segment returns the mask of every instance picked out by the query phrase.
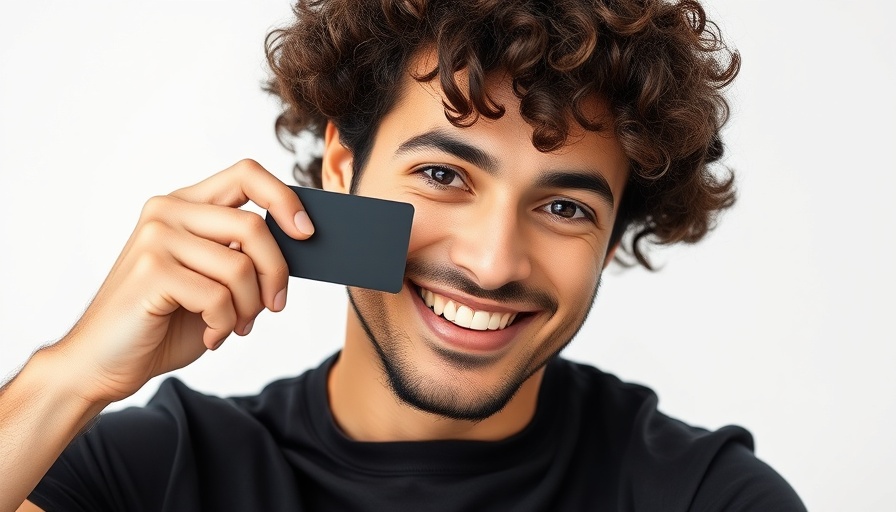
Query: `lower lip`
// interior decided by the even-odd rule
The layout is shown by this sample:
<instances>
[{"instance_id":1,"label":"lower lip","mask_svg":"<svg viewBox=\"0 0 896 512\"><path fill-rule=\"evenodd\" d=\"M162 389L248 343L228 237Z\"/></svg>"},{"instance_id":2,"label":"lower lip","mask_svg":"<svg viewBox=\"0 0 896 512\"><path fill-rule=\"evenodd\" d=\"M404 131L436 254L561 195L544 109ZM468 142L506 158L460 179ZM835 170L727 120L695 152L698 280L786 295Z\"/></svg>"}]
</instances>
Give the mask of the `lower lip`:
<instances>
[{"instance_id":1,"label":"lower lip","mask_svg":"<svg viewBox=\"0 0 896 512\"><path fill-rule=\"evenodd\" d=\"M423 301L416 286L405 284L414 298L414 302L423 321L437 336L438 340L448 346L453 350L472 354L493 355L508 348L522 326L529 320L528 316L518 319L507 328L499 330L486 330L482 331L463 328L435 314Z\"/></svg>"}]
</instances>

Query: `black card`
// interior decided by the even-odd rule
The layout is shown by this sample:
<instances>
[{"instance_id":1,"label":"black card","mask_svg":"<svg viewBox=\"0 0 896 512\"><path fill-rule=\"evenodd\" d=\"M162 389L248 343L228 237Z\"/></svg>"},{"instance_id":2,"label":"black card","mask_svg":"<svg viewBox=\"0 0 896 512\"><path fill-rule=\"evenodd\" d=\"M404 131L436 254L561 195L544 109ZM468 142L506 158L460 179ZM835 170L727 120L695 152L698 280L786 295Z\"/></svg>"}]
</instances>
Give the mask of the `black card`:
<instances>
[{"instance_id":1,"label":"black card","mask_svg":"<svg viewBox=\"0 0 896 512\"><path fill-rule=\"evenodd\" d=\"M329 192L313 188L290 186L299 197L315 228L314 234L306 240L295 240L283 232L270 214L266 214L266 221L287 262L291 276L397 293L402 288L414 210L411 204L347 194Z\"/></svg>"}]
</instances>

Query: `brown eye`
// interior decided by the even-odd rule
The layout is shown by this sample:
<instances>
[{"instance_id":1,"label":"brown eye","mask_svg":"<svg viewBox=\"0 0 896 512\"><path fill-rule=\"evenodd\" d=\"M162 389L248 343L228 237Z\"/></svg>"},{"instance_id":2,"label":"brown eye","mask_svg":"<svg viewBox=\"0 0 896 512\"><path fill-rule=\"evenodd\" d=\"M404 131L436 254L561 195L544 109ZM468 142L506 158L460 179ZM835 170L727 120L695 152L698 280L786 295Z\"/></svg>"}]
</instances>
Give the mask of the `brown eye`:
<instances>
[{"instance_id":1,"label":"brown eye","mask_svg":"<svg viewBox=\"0 0 896 512\"><path fill-rule=\"evenodd\" d=\"M566 218L574 218L578 216L580 217L585 216L580 212L580 208L573 202L561 200L552 201L549 206L550 212L555 215Z\"/></svg>"},{"instance_id":2,"label":"brown eye","mask_svg":"<svg viewBox=\"0 0 896 512\"><path fill-rule=\"evenodd\" d=\"M450 185L454 180L456 176L456 172L452 170L445 168L437 168L432 170L431 177L436 181L444 185Z\"/></svg>"},{"instance_id":3,"label":"brown eye","mask_svg":"<svg viewBox=\"0 0 896 512\"><path fill-rule=\"evenodd\" d=\"M432 165L417 170L436 186L456 188L467 190L467 187L459 172L447 167Z\"/></svg>"}]
</instances>

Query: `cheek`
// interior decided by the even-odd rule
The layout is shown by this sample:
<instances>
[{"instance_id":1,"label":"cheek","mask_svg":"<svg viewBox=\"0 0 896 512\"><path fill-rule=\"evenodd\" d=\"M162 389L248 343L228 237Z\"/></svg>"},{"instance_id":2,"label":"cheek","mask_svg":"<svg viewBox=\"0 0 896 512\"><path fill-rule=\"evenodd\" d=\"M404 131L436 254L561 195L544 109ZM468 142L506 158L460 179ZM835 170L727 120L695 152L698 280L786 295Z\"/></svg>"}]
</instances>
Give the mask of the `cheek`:
<instances>
[{"instance_id":1,"label":"cheek","mask_svg":"<svg viewBox=\"0 0 896 512\"><path fill-rule=\"evenodd\" d=\"M577 309L583 306L590 306L590 300L597 285L604 259L595 251L593 244L581 239L571 240L566 243L560 243L553 239L534 247L533 251L538 251L538 266L544 270L548 281L555 287L557 297L564 308Z\"/></svg>"},{"instance_id":2,"label":"cheek","mask_svg":"<svg viewBox=\"0 0 896 512\"><path fill-rule=\"evenodd\" d=\"M409 254L431 246L444 239L450 234L450 226L458 220L452 219L446 209L435 207L431 204L412 198L403 198L402 200L412 204L415 210L410 239Z\"/></svg>"}]
</instances>

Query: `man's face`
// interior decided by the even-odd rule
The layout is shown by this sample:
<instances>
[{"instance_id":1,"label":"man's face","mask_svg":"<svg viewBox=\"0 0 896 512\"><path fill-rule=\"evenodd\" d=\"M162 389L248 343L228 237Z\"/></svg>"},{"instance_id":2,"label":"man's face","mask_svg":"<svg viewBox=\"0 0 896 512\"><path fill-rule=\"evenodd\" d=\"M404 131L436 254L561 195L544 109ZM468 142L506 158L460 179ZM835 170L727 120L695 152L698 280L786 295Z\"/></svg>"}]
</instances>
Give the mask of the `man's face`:
<instances>
[{"instance_id":1,"label":"man's face","mask_svg":"<svg viewBox=\"0 0 896 512\"><path fill-rule=\"evenodd\" d=\"M628 161L616 139L609 134L575 130L566 146L553 153L541 153L531 145L531 127L518 115L518 103L507 83L495 79L490 88L492 97L507 110L496 122L482 118L468 128L454 127L445 117L440 87L434 83L419 83L408 77L400 101L382 120L357 189L357 194L411 203L415 208L404 287L397 295L353 288L348 291L354 312L373 344L393 390L402 400L422 410L457 419L483 419L503 408L524 381L570 341L586 318L595 297L602 269L608 256L608 242L628 173ZM596 98L592 105L593 115L612 127L608 112ZM329 143L326 150L342 151L337 143Z\"/></svg>"}]
</instances>

